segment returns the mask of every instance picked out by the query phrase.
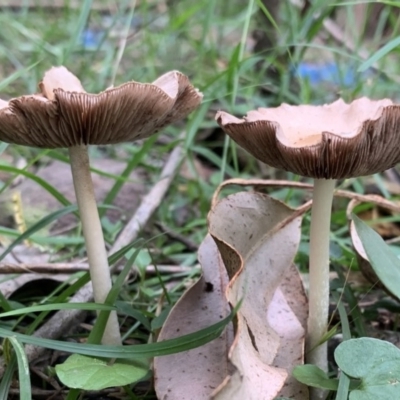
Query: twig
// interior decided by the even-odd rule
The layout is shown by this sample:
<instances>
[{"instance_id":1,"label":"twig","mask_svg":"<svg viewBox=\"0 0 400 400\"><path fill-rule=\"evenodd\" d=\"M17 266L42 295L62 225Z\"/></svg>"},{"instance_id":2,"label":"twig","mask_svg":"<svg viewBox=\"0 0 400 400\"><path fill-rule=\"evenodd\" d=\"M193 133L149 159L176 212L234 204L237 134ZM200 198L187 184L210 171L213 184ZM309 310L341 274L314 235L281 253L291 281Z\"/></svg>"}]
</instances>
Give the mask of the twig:
<instances>
[{"instance_id":1,"label":"twig","mask_svg":"<svg viewBox=\"0 0 400 400\"><path fill-rule=\"evenodd\" d=\"M84 264L54 263L46 263L34 264L18 263L20 264L12 263L0 263L0 274L22 274L31 273L62 274L69 273L71 274L82 271L88 271L88 264Z\"/></svg>"},{"instance_id":2,"label":"twig","mask_svg":"<svg viewBox=\"0 0 400 400\"><path fill-rule=\"evenodd\" d=\"M220 184L214 193L211 203L211 208L214 208L216 203L219 201L219 196L223 188L233 185L242 186L251 186L259 188L264 187L279 187L303 189L308 190L312 190L313 186L307 183L282 180L245 179L238 178L234 178L225 181ZM364 195L345 190L334 190L334 197L342 197L361 202L367 202L376 203L380 205L396 212L400 212L400 206L378 195L372 194L368 194Z\"/></svg>"},{"instance_id":3,"label":"twig","mask_svg":"<svg viewBox=\"0 0 400 400\"><path fill-rule=\"evenodd\" d=\"M111 249L110 253L114 253L137 238L139 233L147 223L155 211L161 203L174 178L183 159L183 146L177 146L171 153L161 173L160 179L143 199L140 205L131 219L122 231Z\"/></svg>"},{"instance_id":4,"label":"twig","mask_svg":"<svg viewBox=\"0 0 400 400\"><path fill-rule=\"evenodd\" d=\"M45 382L46 382L50 385L57 391L61 391L61 388L59 384L56 379L52 376L51 375L47 375L42 371L39 368L31 367L30 370L41 378Z\"/></svg>"},{"instance_id":5,"label":"twig","mask_svg":"<svg viewBox=\"0 0 400 400\"><path fill-rule=\"evenodd\" d=\"M156 209L162 201L183 159L184 154L183 145L178 145L171 153L162 171L160 180L142 201L134 216L123 230L109 253L113 253L137 238L140 231L147 223ZM33 335L37 337L56 339L69 332L81 322L85 318L85 313L81 310L60 310L48 321L39 328ZM70 299L70 303L79 302L89 302L93 300L92 284L89 282L76 292L74 296ZM27 345L25 349L27 359L31 361L39 357L45 350L45 348ZM0 361L0 377L3 376L5 367L3 357Z\"/></svg>"},{"instance_id":6,"label":"twig","mask_svg":"<svg viewBox=\"0 0 400 400\"><path fill-rule=\"evenodd\" d=\"M72 274L78 272L89 270L88 264L49 263L37 264L26 264L0 263L0 274L21 274L32 273L55 274ZM161 266L148 265L146 268L146 273L150 274L154 274L156 270L161 273L177 273L191 271L196 267L187 267L172 265L159 265ZM123 268L121 267L115 271L118 272Z\"/></svg>"}]
</instances>

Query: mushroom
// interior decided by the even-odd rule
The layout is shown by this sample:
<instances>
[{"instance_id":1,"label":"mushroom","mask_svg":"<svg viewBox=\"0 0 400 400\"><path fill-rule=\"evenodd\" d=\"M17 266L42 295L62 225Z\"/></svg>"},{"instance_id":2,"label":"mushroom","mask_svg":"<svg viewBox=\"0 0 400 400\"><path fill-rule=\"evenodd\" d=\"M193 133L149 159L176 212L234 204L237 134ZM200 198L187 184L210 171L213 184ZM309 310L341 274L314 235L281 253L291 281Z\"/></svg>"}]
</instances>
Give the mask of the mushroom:
<instances>
[{"instance_id":1,"label":"mushroom","mask_svg":"<svg viewBox=\"0 0 400 400\"><path fill-rule=\"evenodd\" d=\"M308 353L307 361L327 371L327 343L320 344L327 330L329 299L329 238L332 201L336 180L373 174L388 169L400 161L400 106L393 105L389 99L375 101L365 98L361 98L349 104L340 99L329 105L318 106L306 105L294 106L283 104L276 108L262 108L248 113L242 120L222 111L217 113L216 120L225 132L238 144L259 160L268 165L304 176L314 178L313 202L311 214L309 274L309 318L306 344Z\"/></svg>"},{"instance_id":2,"label":"mushroom","mask_svg":"<svg viewBox=\"0 0 400 400\"><path fill-rule=\"evenodd\" d=\"M43 148L68 148L74 185L86 246L95 302L104 303L112 284L102 229L96 204L90 170L88 151L88 145L95 144L103 145L137 140L147 138L166 125L183 118L200 104L202 96L190 83L186 76L177 71L171 71L160 77L150 85L131 81L115 88L108 89L98 94L90 94L85 92L78 78L64 67L54 67L46 72L40 85L41 94L18 97L7 102L0 101L0 140L10 143ZM103 344L116 345L122 344L116 312L112 312L109 317L102 340Z\"/></svg>"}]
</instances>

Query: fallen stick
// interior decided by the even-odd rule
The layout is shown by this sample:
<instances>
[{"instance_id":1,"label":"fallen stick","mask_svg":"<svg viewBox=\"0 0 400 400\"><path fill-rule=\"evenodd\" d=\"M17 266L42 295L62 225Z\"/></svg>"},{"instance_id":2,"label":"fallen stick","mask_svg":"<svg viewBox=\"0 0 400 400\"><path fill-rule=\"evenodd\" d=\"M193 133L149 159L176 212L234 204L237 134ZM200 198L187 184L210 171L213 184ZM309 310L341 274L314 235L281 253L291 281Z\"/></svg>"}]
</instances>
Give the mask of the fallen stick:
<instances>
[{"instance_id":1,"label":"fallen stick","mask_svg":"<svg viewBox=\"0 0 400 400\"><path fill-rule=\"evenodd\" d=\"M171 153L161 173L160 179L143 199L140 205L131 219L119 235L109 253L114 253L137 238L139 233L147 223L162 201L174 178L183 159L184 154L182 146L177 146Z\"/></svg>"},{"instance_id":2,"label":"fallen stick","mask_svg":"<svg viewBox=\"0 0 400 400\"><path fill-rule=\"evenodd\" d=\"M23 274L32 273L55 274L72 274L78 272L90 270L88 264L58 263L28 264L0 263L0 274ZM145 269L146 273L153 274L157 271L161 273L177 273L191 271L194 267L188 267L173 265L161 265L157 266L149 265ZM118 267L115 272L122 270L122 267Z\"/></svg>"}]
</instances>

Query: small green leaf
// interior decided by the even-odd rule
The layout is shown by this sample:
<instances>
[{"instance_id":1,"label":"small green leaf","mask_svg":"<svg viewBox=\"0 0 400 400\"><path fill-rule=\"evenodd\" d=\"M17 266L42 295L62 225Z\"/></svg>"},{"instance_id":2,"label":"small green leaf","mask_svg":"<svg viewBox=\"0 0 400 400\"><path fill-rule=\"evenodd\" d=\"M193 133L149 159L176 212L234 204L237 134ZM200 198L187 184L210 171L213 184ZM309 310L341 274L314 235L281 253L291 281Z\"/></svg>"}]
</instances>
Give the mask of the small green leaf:
<instances>
[{"instance_id":1,"label":"small green leaf","mask_svg":"<svg viewBox=\"0 0 400 400\"><path fill-rule=\"evenodd\" d=\"M300 365L295 367L293 371L294 377L300 382L307 385L312 387L330 390L337 390L338 386L338 379L329 379L326 373L318 367L314 365L307 364L305 365Z\"/></svg>"},{"instance_id":2,"label":"small green leaf","mask_svg":"<svg viewBox=\"0 0 400 400\"><path fill-rule=\"evenodd\" d=\"M377 233L354 214L352 216L356 230L362 242L367 255L373 269L385 287L394 295L398 298L400 298L400 260L391 250L378 233Z\"/></svg>"},{"instance_id":3,"label":"small green leaf","mask_svg":"<svg viewBox=\"0 0 400 400\"><path fill-rule=\"evenodd\" d=\"M368 400L372 399L387 400L393 400L399 398L400 388L400 350L394 345L388 342L371 338L360 338L358 339L351 339L342 343L336 348L334 356L339 368L347 375L351 377L361 379L361 383L355 389L350 392L349 400Z\"/></svg>"},{"instance_id":4,"label":"small green leaf","mask_svg":"<svg viewBox=\"0 0 400 400\"><path fill-rule=\"evenodd\" d=\"M117 387L127 385L138 381L145 377L149 371L149 364L143 361L134 361L118 360L111 364L108 360L89 357L77 354L73 354L64 363L55 367L57 375L63 384L70 388L74 388L88 390L100 390L111 387Z\"/></svg>"}]
</instances>

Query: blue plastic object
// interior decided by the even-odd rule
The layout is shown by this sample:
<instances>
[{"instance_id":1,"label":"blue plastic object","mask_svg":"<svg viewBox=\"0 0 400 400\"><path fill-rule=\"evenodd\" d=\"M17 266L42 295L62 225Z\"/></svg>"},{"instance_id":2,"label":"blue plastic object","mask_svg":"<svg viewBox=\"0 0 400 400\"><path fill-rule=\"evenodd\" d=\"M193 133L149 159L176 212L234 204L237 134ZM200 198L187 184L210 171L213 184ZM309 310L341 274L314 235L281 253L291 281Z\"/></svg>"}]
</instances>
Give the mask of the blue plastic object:
<instances>
[{"instance_id":1,"label":"blue plastic object","mask_svg":"<svg viewBox=\"0 0 400 400\"><path fill-rule=\"evenodd\" d=\"M348 87L354 85L356 81L356 69L348 66L341 67L339 68L337 64L332 62L321 64L315 64L306 62L302 62L295 70L295 73L302 79L307 79L312 86L319 85L317 84L325 83L344 86Z\"/></svg>"},{"instance_id":2,"label":"blue plastic object","mask_svg":"<svg viewBox=\"0 0 400 400\"><path fill-rule=\"evenodd\" d=\"M104 37L105 33L104 31L100 30L95 30L88 28L83 31L80 40L81 44L84 48L89 50L92 49L97 49Z\"/></svg>"}]
</instances>

